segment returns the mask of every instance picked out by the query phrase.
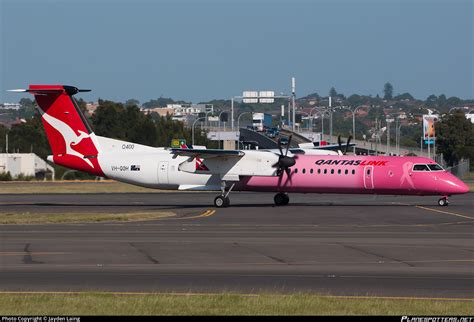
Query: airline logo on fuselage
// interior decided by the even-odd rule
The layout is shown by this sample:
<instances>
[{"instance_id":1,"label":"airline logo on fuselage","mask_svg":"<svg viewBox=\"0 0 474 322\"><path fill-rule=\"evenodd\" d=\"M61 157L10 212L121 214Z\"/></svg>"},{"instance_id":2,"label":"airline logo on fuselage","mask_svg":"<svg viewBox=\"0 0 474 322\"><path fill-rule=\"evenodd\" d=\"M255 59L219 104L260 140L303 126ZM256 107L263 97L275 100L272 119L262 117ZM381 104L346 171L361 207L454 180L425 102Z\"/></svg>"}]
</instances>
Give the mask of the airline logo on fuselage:
<instances>
[{"instance_id":1,"label":"airline logo on fuselage","mask_svg":"<svg viewBox=\"0 0 474 322\"><path fill-rule=\"evenodd\" d=\"M358 160L328 160L320 159L322 160L318 160L314 163L317 165L340 165L349 166L347 165L356 166L384 166L389 162L387 161L378 161Z\"/></svg>"}]
</instances>

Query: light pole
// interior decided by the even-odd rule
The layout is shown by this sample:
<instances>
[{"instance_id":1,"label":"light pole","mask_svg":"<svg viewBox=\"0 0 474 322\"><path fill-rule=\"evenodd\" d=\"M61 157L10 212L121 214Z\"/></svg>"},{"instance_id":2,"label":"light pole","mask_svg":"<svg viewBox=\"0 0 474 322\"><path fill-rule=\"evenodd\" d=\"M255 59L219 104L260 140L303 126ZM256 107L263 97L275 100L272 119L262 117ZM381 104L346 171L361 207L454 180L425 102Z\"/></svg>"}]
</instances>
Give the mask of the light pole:
<instances>
[{"instance_id":1,"label":"light pole","mask_svg":"<svg viewBox=\"0 0 474 322\"><path fill-rule=\"evenodd\" d=\"M358 110L359 109L365 106L360 105L362 106L359 106L354 109L353 110L350 106L346 106L342 108L348 109L352 114L353 122L353 127L352 134L354 138L355 139L356 139L355 122L355 116ZM354 151L353 149L354 155L356 152L356 148L354 145Z\"/></svg>"},{"instance_id":2,"label":"light pole","mask_svg":"<svg viewBox=\"0 0 474 322\"><path fill-rule=\"evenodd\" d=\"M194 146L195 141L194 138L195 129L195 125L199 120L204 119L206 118L204 117L199 117L201 118L197 118L193 123L192 128L192 145Z\"/></svg>"},{"instance_id":3,"label":"light pole","mask_svg":"<svg viewBox=\"0 0 474 322\"><path fill-rule=\"evenodd\" d=\"M397 125L396 140L396 145L397 155L400 155L400 146L401 132L401 128L403 124L401 123L399 123L398 127ZM398 122L398 117L397 120Z\"/></svg>"},{"instance_id":4,"label":"light pole","mask_svg":"<svg viewBox=\"0 0 474 322\"><path fill-rule=\"evenodd\" d=\"M209 113L213 113L213 111L207 111L209 112L205 112L205 128L207 128L208 116Z\"/></svg>"},{"instance_id":5,"label":"light pole","mask_svg":"<svg viewBox=\"0 0 474 322\"><path fill-rule=\"evenodd\" d=\"M240 114L239 115L237 119L237 130L241 129L240 128L240 118L245 114L250 114L253 112L246 111L248 112L244 112Z\"/></svg>"},{"instance_id":6,"label":"light pole","mask_svg":"<svg viewBox=\"0 0 474 322\"><path fill-rule=\"evenodd\" d=\"M324 115L329 113L328 111L321 108L314 114L322 116L321 117L321 136L320 141L323 141L324 137Z\"/></svg>"},{"instance_id":7,"label":"light pole","mask_svg":"<svg viewBox=\"0 0 474 322\"><path fill-rule=\"evenodd\" d=\"M395 120L391 118L387 118L386 120L387 126L387 146L386 155L388 156L390 152L390 123L391 123Z\"/></svg>"}]
</instances>

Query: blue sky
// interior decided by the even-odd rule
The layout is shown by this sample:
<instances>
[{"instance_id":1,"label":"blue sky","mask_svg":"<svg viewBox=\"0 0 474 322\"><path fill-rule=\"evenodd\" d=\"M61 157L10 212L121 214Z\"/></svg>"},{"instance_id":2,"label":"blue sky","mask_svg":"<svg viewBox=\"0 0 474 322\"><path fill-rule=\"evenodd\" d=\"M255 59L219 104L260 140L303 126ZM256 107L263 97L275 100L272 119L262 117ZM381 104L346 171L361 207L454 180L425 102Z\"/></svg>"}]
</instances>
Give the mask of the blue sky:
<instances>
[{"instance_id":1,"label":"blue sky","mask_svg":"<svg viewBox=\"0 0 474 322\"><path fill-rule=\"evenodd\" d=\"M98 97L123 101L129 98L137 98L142 102L161 96L196 102L239 95L244 90L272 90L289 93L291 76L296 76L298 97L314 92L327 95L331 85L344 94L381 94L386 80L393 84L395 94L408 91L416 97L425 99L429 94L474 98L473 69L473 1L467 0L337 0L333 1L285 0L202 0L153 1L149 0L0 0L1 23L0 80L0 101L18 101L18 97L5 89L26 87L30 83L62 83L93 89L92 93L81 96L88 100L94 100Z\"/></svg>"}]
</instances>

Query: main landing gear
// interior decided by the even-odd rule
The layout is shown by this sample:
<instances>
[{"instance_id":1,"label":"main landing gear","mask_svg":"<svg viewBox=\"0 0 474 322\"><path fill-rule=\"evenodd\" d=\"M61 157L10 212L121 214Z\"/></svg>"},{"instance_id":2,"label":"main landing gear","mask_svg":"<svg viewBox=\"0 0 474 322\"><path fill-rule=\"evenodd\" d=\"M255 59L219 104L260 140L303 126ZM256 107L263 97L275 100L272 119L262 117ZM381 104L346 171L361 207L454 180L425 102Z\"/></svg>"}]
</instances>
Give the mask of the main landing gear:
<instances>
[{"instance_id":1,"label":"main landing gear","mask_svg":"<svg viewBox=\"0 0 474 322\"><path fill-rule=\"evenodd\" d=\"M235 183L232 184L230 188L226 191L226 182L224 181L222 181L221 186L221 195L217 196L214 200L214 204L217 208L221 208L228 207L230 204L230 198L228 197L230 193L235 185Z\"/></svg>"},{"instance_id":2,"label":"main landing gear","mask_svg":"<svg viewBox=\"0 0 474 322\"><path fill-rule=\"evenodd\" d=\"M443 197L438 200L438 205L441 206L448 206L449 204L448 197L446 196Z\"/></svg>"},{"instance_id":3,"label":"main landing gear","mask_svg":"<svg viewBox=\"0 0 474 322\"><path fill-rule=\"evenodd\" d=\"M289 198L288 194L279 192L281 193L277 193L274 197L274 201L276 206L283 206L288 204L289 202Z\"/></svg>"}]
</instances>

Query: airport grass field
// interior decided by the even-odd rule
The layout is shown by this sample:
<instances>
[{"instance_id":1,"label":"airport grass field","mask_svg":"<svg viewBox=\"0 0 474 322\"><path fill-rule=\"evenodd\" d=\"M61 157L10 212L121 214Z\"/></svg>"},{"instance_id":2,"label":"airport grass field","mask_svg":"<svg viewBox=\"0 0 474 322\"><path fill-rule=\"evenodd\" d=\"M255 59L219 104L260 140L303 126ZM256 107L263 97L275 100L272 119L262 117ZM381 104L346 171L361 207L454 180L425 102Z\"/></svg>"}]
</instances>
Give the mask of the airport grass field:
<instances>
[{"instance_id":1,"label":"airport grass field","mask_svg":"<svg viewBox=\"0 0 474 322\"><path fill-rule=\"evenodd\" d=\"M120 213L31 213L27 212L17 213L4 213L0 211L0 224L46 224L69 223L82 223L105 222L127 222L151 220L174 216L174 212L167 212L163 211L159 212L142 212Z\"/></svg>"},{"instance_id":2,"label":"airport grass field","mask_svg":"<svg viewBox=\"0 0 474 322\"><path fill-rule=\"evenodd\" d=\"M392 298L348 297L326 296L307 294L282 295L274 294L249 295L231 294L145 294L83 293L61 293L17 294L13 293L0 294L0 315L7 315L474 315L473 300L411 299Z\"/></svg>"}]
</instances>

